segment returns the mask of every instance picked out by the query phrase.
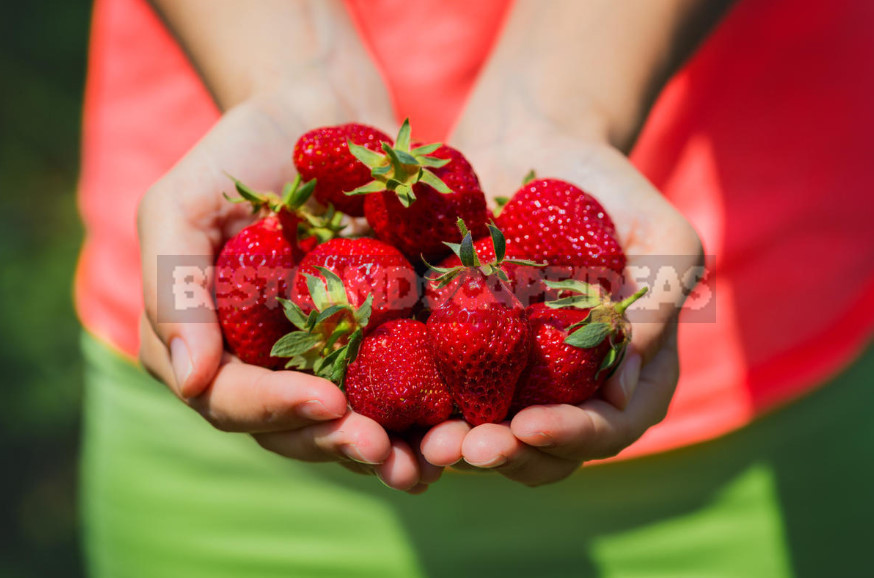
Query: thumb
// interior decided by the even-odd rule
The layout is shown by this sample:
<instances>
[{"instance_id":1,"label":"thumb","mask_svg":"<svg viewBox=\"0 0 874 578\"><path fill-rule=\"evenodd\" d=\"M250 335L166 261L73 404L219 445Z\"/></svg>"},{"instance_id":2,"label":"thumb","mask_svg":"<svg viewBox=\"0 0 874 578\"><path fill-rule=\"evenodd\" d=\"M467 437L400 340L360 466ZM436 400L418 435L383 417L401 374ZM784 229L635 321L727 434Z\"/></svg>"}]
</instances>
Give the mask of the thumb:
<instances>
[{"instance_id":1,"label":"thumb","mask_svg":"<svg viewBox=\"0 0 874 578\"><path fill-rule=\"evenodd\" d=\"M145 317L170 354L177 393L184 398L193 397L203 393L217 372L223 353L223 341L212 298L214 249L211 239L215 237L214 233L191 225L199 221L186 214L177 196L171 196L156 185L141 201L138 214L138 230L140 239Z\"/></svg>"}]
</instances>

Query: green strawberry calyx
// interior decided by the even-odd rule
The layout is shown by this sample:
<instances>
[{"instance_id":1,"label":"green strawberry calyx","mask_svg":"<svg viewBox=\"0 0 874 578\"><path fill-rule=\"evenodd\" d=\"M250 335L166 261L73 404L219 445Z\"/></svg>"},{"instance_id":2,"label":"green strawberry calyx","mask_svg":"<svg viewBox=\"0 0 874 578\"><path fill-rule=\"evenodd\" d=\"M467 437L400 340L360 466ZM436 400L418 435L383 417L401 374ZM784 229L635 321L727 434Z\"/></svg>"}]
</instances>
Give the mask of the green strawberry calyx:
<instances>
[{"instance_id":1,"label":"green strawberry calyx","mask_svg":"<svg viewBox=\"0 0 874 578\"><path fill-rule=\"evenodd\" d=\"M374 180L345 194L350 195L361 195L384 191L394 191L403 207L409 207L416 199L412 186L420 182L427 184L439 192L446 194L453 192L431 169L443 167L452 160L429 156L442 146L442 142L411 148L411 133L409 119L406 119L400 129L394 147L387 143L382 143L383 154L370 150L347 139L349 150L355 158L368 167Z\"/></svg>"},{"instance_id":2,"label":"green strawberry calyx","mask_svg":"<svg viewBox=\"0 0 874 578\"><path fill-rule=\"evenodd\" d=\"M492 222L488 225L495 255L495 260L487 263L481 263L474 246L472 235L460 217L456 223L462 236L461 243L443 242L460 258L462 265L448 268L431 265L425 261L426 265L438 274L432 279L438 289L444 287L468 269L477 269L486 276L495 275L503 281L508 283L508 278L502 266L505 263L541 267L546 266L546 263L537 263L532 261L510 258L506 258L506 240L499 228Z\"/></svg>"},{"instance_id":3,"label":"green strawberry calyx","mask_svg":"<svg viewBox=\"0 0 874 578\"><path fill-rule=\"evenodd\" d=\"M563 342L581 349L597 348L605 339L609 341L610 348L601 363L595 377L599 376L602 371L612 372L620 363L631 337L631 327L624 315L628 307L644 295L649 289L644 286L629 297L617 303L612 301L610 297L601 286L571 279L563 281L544 281L549 288L571 292L570 296L547 302L546 306L554 309L571 308L588 309L587 317L567 328L568 335Z\"/></svg>"},{"instance_id":4,"label":"green strawberry calyx","mask_svg":"<svg viewBox=\"0 0 874 578\"><path fill-rule=\"evenodd\" d=\"M312 179L304 183L298 174L292 183L286 183L280 195L272 192L258 192L251 188L232 176L228 175L233 181L238 197L231 197L226 193L222 193L226 200L236 204L250 203L253 214L267 212L279 215L288 214L297 217L297 239L301 240L315 235L320 244L335 237L346 227L342 223L343 213L335 210L333 205L329 205L324 213L320 214L315 213L305 206L311 197L316 185L316 179Z\"/></svg>"},{"instance_id":5,"label":"green strawberry calyx","mask_svg":"<svg viewBox=\"0 0 874 578\"><path fill-rule=\"evenodd\" d=\"M287 299L277 298L284 310L285 316L297 329L278 339L271 351L271 356L289 358L285 367L311 371L316 375L330 380L342 388L347 366L357 355L363 336L363 331L371 317L373 296L369 295L361 306L354 308L349 301L343 282L332 270L316 266L322 277L306 274L307 288L315 307L308 315L295 303Z\"/></svg>"}]
</instances>

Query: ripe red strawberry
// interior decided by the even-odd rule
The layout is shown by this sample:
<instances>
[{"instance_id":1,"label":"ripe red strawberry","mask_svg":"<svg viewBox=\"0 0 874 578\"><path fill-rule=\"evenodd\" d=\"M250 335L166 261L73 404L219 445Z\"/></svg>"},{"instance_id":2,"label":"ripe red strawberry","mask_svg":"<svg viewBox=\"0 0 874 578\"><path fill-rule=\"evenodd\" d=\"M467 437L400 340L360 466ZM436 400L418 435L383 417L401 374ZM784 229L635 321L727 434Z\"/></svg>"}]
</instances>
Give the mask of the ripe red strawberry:
<instances>
[{"instance_id":1,"label":"ripe red strawberry","mask_svg":"<svg viewBox=\"0 0 874 578\"><path fill-rule=\"evenodd\" d=\"M295 301L307 315L314 308L308 285L307 275L325 279L315 267L323 267L335 273L343 282L348 299L352 307L360 307L369 296L373 298L372 313L369 327L374 328L389 320L410 316L418 298L418 284L415 270L403 254L393 247L376 239L364 238L353 239L335 238L317 247L301 260L295 282Z\"/></svg>"},{"instance_id":2,"label":"ripe red strawberry","mask_svg":"<svg viewBox=\"0 0 874 578\"><path fill-rule=\"evenodd\" d=\"M433 261L449 253L443 241L461 241L455 223L462 217L476 236L485 235L489 216L484 195L473 168L460 152L450 147L438 144L411 146L409 121L405 121L400 130L394 147L383 145L383 155L353 145L350 150L371 172L373 181L349 193L353 195L367 195L364 206L366 218L378 238L395 246L413 260L422 256Z\"/></svg>"},{"instance_id":3,"label":"ripe red strawberry","mask_svg":"<svg viewBox=\"0 0 874 578\"><path fill-rule=\"evenodd\" d=\"M596 281L608 288L617 288L626 263L626 258L616 235L615 225L601 204L593 197L572 184L556 179L535 179L523 185L503 208L495 222L506 235L508 244L522 258L549 264L554 271L545 271L546 278L572 278Z\"/></svg>"},{"instance_id":4,"label":"ripe red strawberry","mask_svg":"<svg viewBox=\"0 0 874 578\"><path fill-rule=\"evenodd\" d=\"M294 239L289 239L276 214L272 214L241 230L225 244L216 261L216 303L218 317L228 349L246 363L274 369L283 366L284 360L269 355L274 342L291 329L275 296L288 295L289 277L302 254L297 247Z\"/></svg>"},{"instance_id":5,"label":"ripe red strawberry","mask_svg":"<svg viewBox=\"0 0 874 578\"><path fill-rule=\"evenodd\" d=\"M616 366L620 363L631 334L630 326L623 317L626 308L646 292L646 287L620 303L612 303L601 287L570 280L560 283L549 283L553 288L577 293L569 297L545 304L535 304L527 309L532 342L527 365L519 380L510 413L515 413L530 405L553 404L578 404L591 397L604 383Z\"/></svg>"},{"instance_id":6,"label":"ripe red strawberry","mask_svg":"<svg viewBox=\"0 0 874 578\"><path fill-rule=\"evenodd\" d=\"M506 418L519 376L527 360L530 343L526 310L507 288L500 277L506 278L500 268L504 258L504 240L497 228L492 228L495 261L482 266L474 251L471 234L461 224L463 239L461 245L453 247L458 253L463 266L451 269L437 269L442 275L437 279L445 284L460 276L460 281L456 290L443 304L432 313L427 322L428 334L437 367L465 419L473 425L500 421Z\"/></svg>"},{"instance_id":7,"label":"ripe red strawberry","mask_svg":"<svg viewBox=\"0 0 874 578\"><path fill-rule=\"evenodd\" d=\"M276 300L277 296L288 296L294 267L304 254L298 240L302 235L308 243L318 235L329 235L333 232L332 223L321 223L322 227L317 227L319 220L302 209L316 184L312 181L302 185L300 177L286 187L282 199L271 193L257 193L235 179L235 186L241 197L230 201L251 203L254 213L269 213L265 217L242 230L226 242L216 260L216 304L218 317L228 349L234 353L244 362L270 368L280 367L284 361L270 355L274 342L289 330L290 326Z\"/></svg>"},{"instance_id":8,"label":"ripe red strawberry","mask_svg":"<svg viewBox=\"0 0 874 578\"><path fill-rule=\"evenodd\" d=\"M373 419L389 431L401 432L413 426L430 427L448 419L453 409L452 399L436 368L428 342L426 324L410 319L399 319L382 324L364 338L356 358L349 366L346 374L345 389L351 407L357 412Z\"/></svg>"},{"instance_id":9,"label":"ripe red strawberry","mask_svg":"<svg viewBox=\"0 0 874 578\"><path fill-rule=\"evenodd\" d=\"M293 157L294 165L304 180L317 179L315 198L324 205L332 204L337 210L352 216L360 217L364 215L364 198L344 195L345 191L351 191L371 181L370 169L360 163L350 152L347 143L350 139L354 143L372 151L381 151L382 142L391 144L391 138L377 129L356 123L319 128L309 131L299 138L294 148Z\"/></svg>"}]
</instances>

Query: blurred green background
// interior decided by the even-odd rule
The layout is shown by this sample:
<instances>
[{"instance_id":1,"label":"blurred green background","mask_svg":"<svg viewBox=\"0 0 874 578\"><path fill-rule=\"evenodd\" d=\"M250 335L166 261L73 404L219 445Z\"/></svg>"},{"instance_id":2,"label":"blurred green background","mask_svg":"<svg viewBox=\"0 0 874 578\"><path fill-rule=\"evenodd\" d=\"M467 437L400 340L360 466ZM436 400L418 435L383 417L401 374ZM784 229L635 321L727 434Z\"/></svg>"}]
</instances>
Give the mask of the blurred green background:
<instances>
[{"instance_id":1,"label":"blurred green background","mask_svg":"<svg viewBox=\"0 0 874 578\"><path fill-rule=\"evenodd\" d=\"M83 0L48 0L4 4L4 18L0 20L0 64L4 80L0 96L0 344L0 412L0 472L0 577L82 576L75 500L79 435L79 410L82 382L78 343L80 330L72 307L72 279L82 234L75 198L79 156L80 122L91 2Z\"/></svg>"}]
</instances>

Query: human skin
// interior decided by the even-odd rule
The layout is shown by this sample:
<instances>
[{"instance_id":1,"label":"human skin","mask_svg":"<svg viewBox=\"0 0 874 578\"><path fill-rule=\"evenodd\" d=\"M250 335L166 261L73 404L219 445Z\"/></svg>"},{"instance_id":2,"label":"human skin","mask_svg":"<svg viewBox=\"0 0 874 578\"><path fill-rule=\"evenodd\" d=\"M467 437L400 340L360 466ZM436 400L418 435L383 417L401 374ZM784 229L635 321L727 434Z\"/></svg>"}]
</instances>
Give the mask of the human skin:
<instances>
[{"instance_id":1,"label":"human skin","mask_svg":"<svg viewBox=\"0 0 874 578\"><path fill-rule=\"evenodd\" d=\"M329 381L297 372L275 372L244 364L223 350L219 323L158 323L156 261L159 255L216 255L225 240L252 220L246 208L223 201L229 172L259 190L278 190L295 175L289 154L298 135L315 126L355 121L370 124L391 133L394 122L389 98L340 2L260 0L249 4L210 0L153 0L155 6L188 53L224 114L214 128L142 198L138 215L146 311L141 323L141 362L179 397L220 430L250 433L264 448L295 460L337 462L353 471L375 474L390 488L419 494L438 479L444 465L492 470L529 486L558 481L590 459L614 455L663 418L677 381L676 314L635 328L631 350L618 374L605 386L603 399L581 405L529 408L507 423L470 427L456 420L432 429L421 441L390 436L375 422L348 409L343 394ZM491 195L512 193L527 168L536 167L541 175L568 179L598 196L613 217L632 264L635 255L688 255L692 264L700 258L701 246L692 229L624 158L660 86L718 14L715 2L704 0L550 1L518 0L499 45L450 141L469 156ZM660 294L656 298L680 304L683 296Z\"/></svg>"}]
</instances>

